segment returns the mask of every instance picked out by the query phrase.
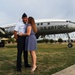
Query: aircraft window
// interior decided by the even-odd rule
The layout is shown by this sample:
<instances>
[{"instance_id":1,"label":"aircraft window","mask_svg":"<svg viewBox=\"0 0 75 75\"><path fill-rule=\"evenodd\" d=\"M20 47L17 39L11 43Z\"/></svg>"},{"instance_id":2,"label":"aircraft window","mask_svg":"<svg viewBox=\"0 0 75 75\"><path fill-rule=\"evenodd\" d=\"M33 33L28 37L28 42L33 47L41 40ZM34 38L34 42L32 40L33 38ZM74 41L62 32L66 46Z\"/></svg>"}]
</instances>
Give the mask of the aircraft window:
<instances>
[{"instance_id":1,"label":"aircraft window","mask_svg":"<svg viewBox=\"0 0 75 75\"><path fill-rule=\"evenodd\" d=\"M43 25L43 23L40 24Z\"/></svg>"},{"instance_id":2,"label":"aircraft window","mask_svg":"<svg viewBox=\"0 0 75 75\"><path fill-rule=\"evenodd\" d=\"M47 24L50 25L50 23Z\"/></svg>"},{"instance_id":3,"label":"aircraft window","mask_svg":"<svg viewBox=\"0 0 75 75\"><path fill-rule=\"evenodd\" d=\"M36 24L39 25L39 23Z\"/></svg>"}]
</instances>

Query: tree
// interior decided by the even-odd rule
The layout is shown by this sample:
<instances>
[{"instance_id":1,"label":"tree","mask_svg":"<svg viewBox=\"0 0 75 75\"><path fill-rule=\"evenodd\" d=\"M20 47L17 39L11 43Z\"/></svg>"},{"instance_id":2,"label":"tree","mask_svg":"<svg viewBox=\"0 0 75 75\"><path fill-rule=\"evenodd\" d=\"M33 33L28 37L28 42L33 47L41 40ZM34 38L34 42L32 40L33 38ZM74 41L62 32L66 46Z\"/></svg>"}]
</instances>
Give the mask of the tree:
<instances>
[{"instance_id":1,"label":"tree","mask_svg":"<svg viewBox=\"0 0 75 75\"><path fill-rule=\"evenodd\" d=\"M52 39L51 38L50 43L53 43L55 41Z\"/></svg>"},{"instance_id":2,"label":"tree","mask_svg":"<svg viewBox=\"0 0 75 75\"><path fill-rule=\"evenodd\" d=\"M40 43L44 43L44 42L43 38L42 40L39 40L36 42Z\"/></svg>"},{"instance_id":3,"label":"tree","mask_svg":"<svg viewBox=\"0 0 75 75\"><path fill-rule=\"evenodd\" d=\"M9 38L8 41L8 43L12 43L10 42L14 43L14 41L15 43L14 38Z\"/></svg>"},{"instance_id":4,"label":"tree","mask_svg":"<svg viewBox=\"0 0 75 75\"><path fill-rule=\"evenodd\" d=\"M60 44L64 41L60 38L59 37L58 41Z\"/></svg>"},{"instance_id":5,"label":"tree","mask_svg":"<svg viewBox=\"0 0 75 75\"><path fill-rule=\"evenodd\" d=\"M50 41L47 39L43 39L45 43L48 43Z\"/></svg>"}]
</instances>

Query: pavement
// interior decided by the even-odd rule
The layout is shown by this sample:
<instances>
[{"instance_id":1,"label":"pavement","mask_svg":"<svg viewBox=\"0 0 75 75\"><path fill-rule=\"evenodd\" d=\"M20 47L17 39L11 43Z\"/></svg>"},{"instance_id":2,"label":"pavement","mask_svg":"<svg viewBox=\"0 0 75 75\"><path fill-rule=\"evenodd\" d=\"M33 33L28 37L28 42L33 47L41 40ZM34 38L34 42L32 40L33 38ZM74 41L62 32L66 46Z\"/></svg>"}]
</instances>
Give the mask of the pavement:
<instances>
[{"instance_id":1,"label":"pavement","mask_svg":"<svg viewBox=\"0 0 75 75\"><path fill-rule=\"evenodd\" d=\"M54 74L51 75L75 75L75 65L73 65L65 69Z\"/></svg>"}]
</instances>

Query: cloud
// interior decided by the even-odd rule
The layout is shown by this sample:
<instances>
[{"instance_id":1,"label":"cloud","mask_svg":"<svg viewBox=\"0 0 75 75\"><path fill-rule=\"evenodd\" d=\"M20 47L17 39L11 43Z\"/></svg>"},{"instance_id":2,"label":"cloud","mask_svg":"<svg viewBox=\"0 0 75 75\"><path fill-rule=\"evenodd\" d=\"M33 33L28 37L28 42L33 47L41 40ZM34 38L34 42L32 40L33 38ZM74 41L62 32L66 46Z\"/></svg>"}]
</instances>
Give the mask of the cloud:
<instances>
[{"instance_id":1,"label":"cloud","mask_svg":"<svg viewBox=\"0 0 75 75\"><path fill-rule=\"evenodd\" d=\"M67 19L74 20L75 22L75 0L0 0L0 18L1 22L0 20L0 26L2 24L16 22L20 19L22 14L25 12L26 12L28 16L32 16L36 19L44 18L48 18L52 19L50 18L54 19L52 18L56 19L54 18L59 19Z\"/></svg>"},{"instance_id":2,"label":"cloud","mask_svg":"<svg viewBox=\"0 0 75 75\"><path fill-rule=\"evenodd\" d=\"M11 22L11 20L9 16L5 13L4 12L0 12L0 24L5 23L3 24Z\"/></svg>"}]
</instances>

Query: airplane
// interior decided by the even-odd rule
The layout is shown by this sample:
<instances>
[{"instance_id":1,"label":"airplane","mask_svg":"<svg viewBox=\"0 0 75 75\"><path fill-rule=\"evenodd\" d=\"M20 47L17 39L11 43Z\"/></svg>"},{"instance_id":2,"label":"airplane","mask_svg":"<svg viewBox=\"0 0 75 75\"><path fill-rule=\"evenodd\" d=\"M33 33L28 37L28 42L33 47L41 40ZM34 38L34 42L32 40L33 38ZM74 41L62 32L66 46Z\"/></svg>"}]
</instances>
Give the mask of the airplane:
<instances>
[{"instance_id":1,"label":"airplane","mask_svg":"<svg viewBox=\"0 0 75 75\"><path fill-rule=\"evenodd\" d=\"M69 35L70 32L74 32L75 30L75 22L73 22L69 20L59 20L61 19L58 20L54 19L56 20L46 19L38 19L40 20L35 20L35 21L38 31L36 34L37 39L41 34L42 36L46 35L55 34L59 34L66 33L66 34L68 38L68 46L69 48L73 47L73 45L71 41L71 39ZM0 26L0 42L2 45L3 48L5 46L4 41L1 40L2 37L11 37L13 35L14 29L16 25L16 23L12 23L14 24L9 24Z\"/></svg>"}]
</instances>

